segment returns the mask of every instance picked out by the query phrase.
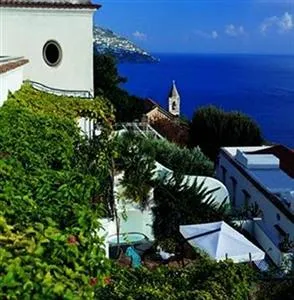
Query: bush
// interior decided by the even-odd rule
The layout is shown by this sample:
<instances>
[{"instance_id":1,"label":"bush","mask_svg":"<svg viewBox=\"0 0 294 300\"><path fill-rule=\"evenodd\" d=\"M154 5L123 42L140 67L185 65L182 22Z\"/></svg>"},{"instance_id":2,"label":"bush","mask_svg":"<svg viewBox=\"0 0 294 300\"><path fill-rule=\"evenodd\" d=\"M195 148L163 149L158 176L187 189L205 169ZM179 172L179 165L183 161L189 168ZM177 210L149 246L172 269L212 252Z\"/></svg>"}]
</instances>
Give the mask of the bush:
<instances>
[{"instance_id":1,"label":"bush","mask_svg":"<svg viewBox=\"0 0 294 300\"><path fill-rule=\"evenodd\" d=\"M218 263L205 258L201 258L191 266L184 269L163 267L150 271L144 268L135 270L123 269L118 267L113 272L111 284L99 290L97 295L99 299L113 299L168 300L242 300L247 299L250 291L252 275L251 271L246 265L236 264L230 261L222 262Z\"/></svg>"},{"instance_id":2,"label":"bush","mask_svg":"<svg viewBox=\"0 0 294 300\"><path fill-rule=\"evenodd\" d=\"M155 154L155 159L166 167L172 170L177 173L186 175L213 176L213 164L203 153L199 148L195 148L189 149L185 147L180 147L173 143L169 142L166 140L149 139L149 142L154 150Z\"/></svg>"},{"instance_id":3,"label":"bush","mask_svg":"<svg viewBox=\"0 0 294 300\"><path fill-rule=\"evenodd\" d=\"M173 143L166 140L153 139L152 137L146 138L137 134L128 132L118 138L119 147L119 151L122 155L122 157L127 157L128 148L133 147L138 148L141 153L148 156L154 160L157 161L178 174L206 176L212 176L213 172L213 163L203 154L199 148L190 149L186 148L182 148Z\"/></svg>"},{"instance_id":4,"label":"bush","mask_svg":"<svg viewBox=\"0 0 294 300\"><path fill-rule=\"evenodd\" d=\"M108 179L108 175L105 171L108 167L107 144L113 118L111 108L107 108L107 102L97 99L93 101L75 98L61 97L35 91L28 85L24 85L22 89L9 97L0 111L0 247L0 298L23 299L79 299L83 298L92 299L96 288L103 285L103 278L109 273L109 263L105 260L101 239L96 235L100 227L99 220L102 213L102 202L107 200L96 201L104 195L104 186ZM97 144L92 148L92 142L81 136L76 124L76 118L82 116L94 116L101 123L102 133ZM91 166L97 164L101 167L94 170Z\"/></svg>"},{"instance_id":5,"label":"bush","mask_svg":"<svg viewBox=\"0 0 294 300\"><path fill-rule=\"evenodd\" d=\"M220 147L229 146L258 146L264 143L260 129L254 121L244 114L237 112L233 112L227 113L213 106L199 108L194 114L192 119L190 137L192 146L199 146L208 157L213 161L215 161L219 151Z\"/></svg>"}]
</instances>

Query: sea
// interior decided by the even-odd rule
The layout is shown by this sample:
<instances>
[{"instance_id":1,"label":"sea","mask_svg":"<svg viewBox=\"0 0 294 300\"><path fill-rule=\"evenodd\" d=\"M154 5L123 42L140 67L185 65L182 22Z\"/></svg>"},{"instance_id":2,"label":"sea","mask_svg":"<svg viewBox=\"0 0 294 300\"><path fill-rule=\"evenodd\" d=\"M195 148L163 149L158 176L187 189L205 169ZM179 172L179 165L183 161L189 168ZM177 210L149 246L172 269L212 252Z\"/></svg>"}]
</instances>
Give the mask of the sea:
<instances>
[{"instance_id":1,"label":"sea","mask_svg":"<svg viewBox=\"0 0 294 300\"><path fill-rule=\"evenodd\" d=\"M138 96L151 98L167 109L168 94L173 80L175 80L181 99L181 114L191 119L194 111L199 107L212 104L227 111L240 111L250 116L258 123L262 130L265 139L271 142L282 144L294 149L294 56L263 55L201 54L153 54L161 60L156 63L123 63L118 66L120 75L127 77L128 81L122 87L131 93Z\"/></svg>"}]
</instances>

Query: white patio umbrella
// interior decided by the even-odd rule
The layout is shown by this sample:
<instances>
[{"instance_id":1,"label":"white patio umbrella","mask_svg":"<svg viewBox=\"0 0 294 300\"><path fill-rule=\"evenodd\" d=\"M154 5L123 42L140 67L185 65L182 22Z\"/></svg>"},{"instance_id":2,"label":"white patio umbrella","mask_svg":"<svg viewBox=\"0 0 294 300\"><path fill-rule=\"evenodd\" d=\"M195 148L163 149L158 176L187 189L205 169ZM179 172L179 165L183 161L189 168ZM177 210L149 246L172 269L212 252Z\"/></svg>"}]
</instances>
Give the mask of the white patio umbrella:
<instances>
[{"instance_id":1,"label":"white patio umbrella","mask_svg":"<svg viewBox=\"0 0 294 300\"><path fill-rule=\"evenodd\" d=\"M209 256L218 261L228 259L232 259L235 263L263 260L266 254L236 230L223 221L220 222L218 222L193 225L184 225L180 226L180 231L188 243L193 246L201 249L210 255Z\"/></svg>"}]
</instances>

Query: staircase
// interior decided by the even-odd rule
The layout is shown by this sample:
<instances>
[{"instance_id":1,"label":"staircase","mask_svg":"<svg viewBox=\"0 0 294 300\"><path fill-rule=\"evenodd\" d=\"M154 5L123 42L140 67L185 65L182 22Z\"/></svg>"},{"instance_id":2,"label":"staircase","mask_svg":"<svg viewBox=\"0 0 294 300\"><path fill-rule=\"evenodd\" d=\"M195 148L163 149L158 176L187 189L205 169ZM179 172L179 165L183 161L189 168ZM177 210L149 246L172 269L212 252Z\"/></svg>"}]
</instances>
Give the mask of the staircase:
<instances>
[{"instance_id":1,"label":"staircase","mask_svg":"<svg viewBox=\"0 0 294 300\"><path fill-rule=\"evenodd\" d=\"M130 123L119 123L115 125L115 130L126 130L132 132L136 132L144 136L145 137L150 137L150 136L154 138L164 140L162 139L166 139L156 131L151 125L147 123L137 122L134 122Z\"/></svg>"}]
</instances>

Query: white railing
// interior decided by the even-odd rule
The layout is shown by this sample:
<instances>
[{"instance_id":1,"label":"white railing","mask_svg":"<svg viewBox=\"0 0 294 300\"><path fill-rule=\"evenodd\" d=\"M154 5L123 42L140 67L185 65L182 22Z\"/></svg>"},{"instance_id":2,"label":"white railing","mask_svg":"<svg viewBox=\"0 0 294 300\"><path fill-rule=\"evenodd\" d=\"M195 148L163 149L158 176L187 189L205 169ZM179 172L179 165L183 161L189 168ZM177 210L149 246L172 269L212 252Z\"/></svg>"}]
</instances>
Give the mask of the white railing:
<instances>
[{"instance_id":1,"label":"white railing","mask_svg":"<svg viewBox=\"0 0 294 300\"><path fill-rule=\"evenodd\" d=\"M145 137L149 137L150 136L159 139L164 140L162 139L166 139L156 131L153 127L148 124L144 123L138 123L135 122L131 123L119 123L114 126L114 129L117 131L121 130L125 130L133 132L137 132ZM91 139L95 136L99 136L101 132L101 131L97 122L95 119L88 118L84 117L80 117L78 120L78 125L81 130L81 133Z\"/></svg>"},{"instance_id":2,"label":"white railing","mask_svg":"<svg viewBox=\"0 0 294 300\"><path fill-rule=\"evenodd\" d=\"M90 91L78 90L68 90L60 89L49 87L41 83L29 80L29 81L33 88L34 88L40 91L52 94L59 96L77 97L81 98L85 98L90 99L94 98L94 96Z\"/></svg>"},{"instance_id":3,"label":"white railing","mask_svg":"<svg viewBox=\"0 0 294 300\"><path fill-rule=\"evenodd\" d=\"M146 137L151 136L158 139L165 139L162 135L157 132L151 125L147 123L137 122L132 122L130 123L120 123L115 126L116 131L117 130L124 129L129 131L133 131L139 133L144 136Z\"/></svg>"}]
</instances>

